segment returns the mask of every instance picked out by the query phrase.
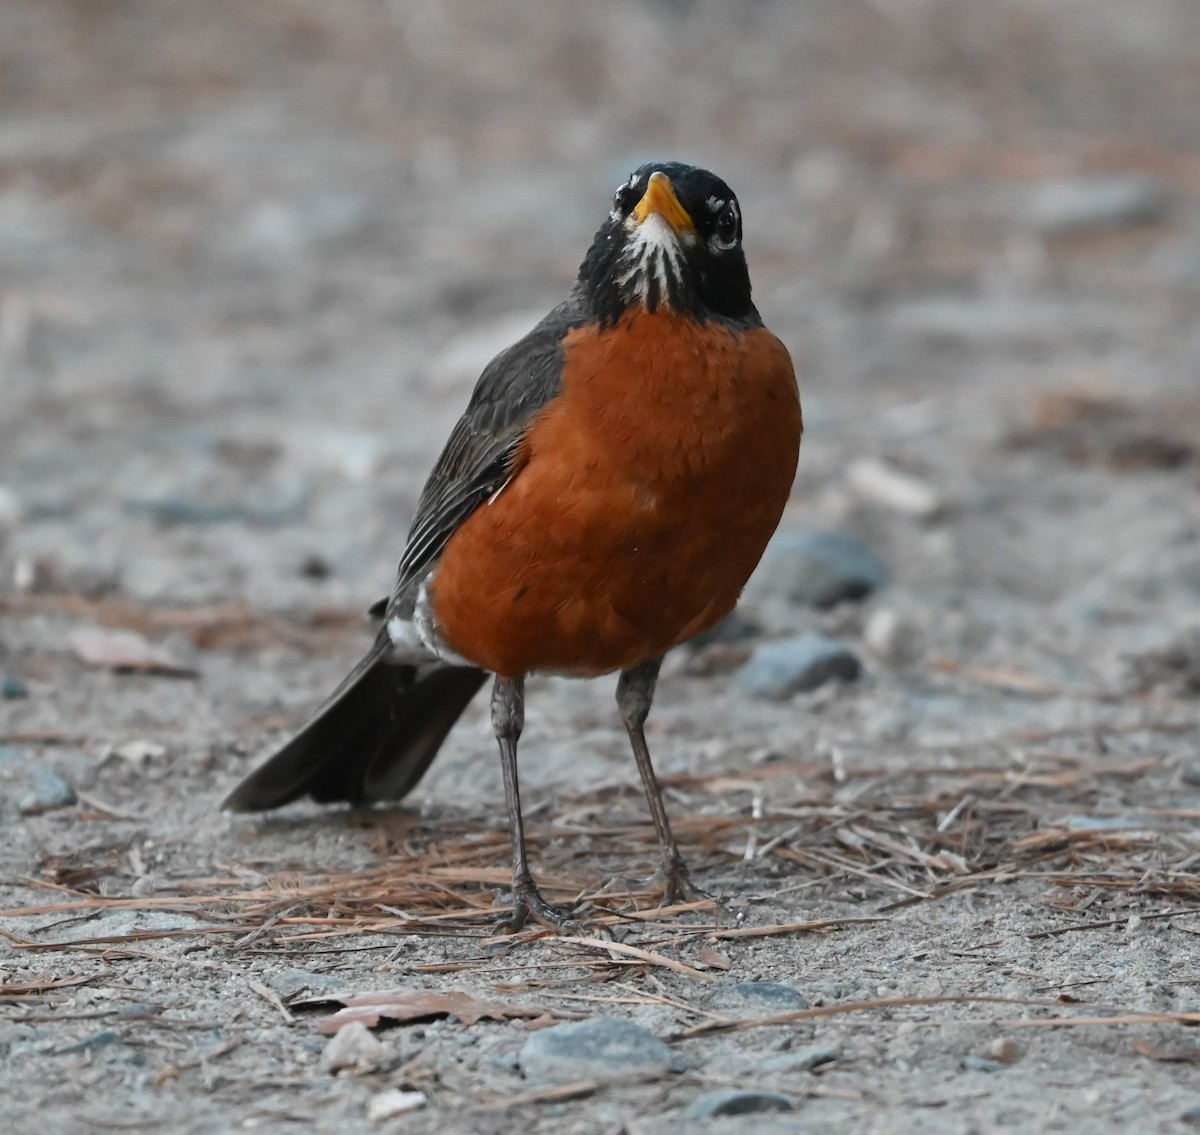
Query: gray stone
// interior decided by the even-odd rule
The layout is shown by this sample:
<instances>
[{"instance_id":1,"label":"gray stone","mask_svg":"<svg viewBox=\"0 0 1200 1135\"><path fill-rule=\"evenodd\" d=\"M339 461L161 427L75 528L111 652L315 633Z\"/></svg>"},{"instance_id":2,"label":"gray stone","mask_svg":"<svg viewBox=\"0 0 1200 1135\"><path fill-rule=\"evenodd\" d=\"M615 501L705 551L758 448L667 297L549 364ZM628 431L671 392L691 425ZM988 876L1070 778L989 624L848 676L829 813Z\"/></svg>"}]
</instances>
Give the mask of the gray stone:
<instances>
[{"instance_id":1,"label":"gray stone","mask_svg":"<svg viewBox=\"0 0 1200 1135\"><path fill-rule=\"evenodd\" d=\"M864 641L877 656L890 663L897 664L912 661L920 651L920 631L914 623L891 608L882 607L873 611L867 619L863 632Z\"/></svg>"},{"instance_id":2,"label":"gray stone","mask_svg":"<svg viewBox=\"0 0 1200 1135\"><path fill-rule=\"evenodd\" d=\"M785 1074L810 1071L815 1068L837 1061L841 1058L841 1051L835 1046L814 1045L777 1057L769 1058L758 1063L757 1067L761 1072L769 1074Z\"/></svg>"},{"instance_id":3,"label":"gray stone","mask_svg":"<svg viewBox=\"0 0 1200 1135\"><path fill-rule=\"evenodd\" d=\"M1067 315L1061 308L1055 309L1042 302L991 293L980 295L941 295L896 304L891 310L890 321L896 332L935 344L981 346L1039 344L1053 337Z\"/></svg>"},{"instance_id":4,"label":"gray stone","mask_svg":"<svg viewBox=\"0 0 1200 1135\"><path fill-rule=\"evenodd\" d=\"M28 769L33 780L33 789L20 798L19 809L23 814L36 814L55 809L73 805L77 799L74 789L53 771L44 765L34 764Z\"/></svg>"},{"instance_id":5,"label":"gray stone","mask_svg":"<svg viewBox=\"0 0 1200 1135\"><path fill-rule=\"evenodd\" d=\"M535 1032L524 1044L519 1055L519 1066L528 1079L539 1082L562 1083L586 1079L606 1079L634 1075L646 1077L661 1075L674 1067L673 1053L661 1040L645 1029L629 1021L606 1018L595 1019L565 1023Z\"/></svg>"},{"instance_id":6,"label":"gray stone","mask_svg":"<svg viewBox=\"0 0 1200 1135\"><path fill-rule=\"evenodd\" d=\"M8 674L0 674L0 699L13 700L24 699L29 696L29 689L20 679Z\"/></svg>"},{"instance_id":7,"label":"gray stone","mask_svg":"<svg viewBox=\"0 0 1200 1135\"><path fill-rule=\"evenodd\" d=\"M761 646L736 674L734 680L739 690L753 697L781 701L800 691L815 689L834 679L850 681L858 677L861 671L860 661L844 644L819 634L807 634L794 638L781 640Z\"/></svg>"},{"instance_id":8,"label":"gray stone","mask_svg":"<svg viewBox=\"0 0 1200 1135\"><path fill-rule=\"evenodd\" d=\"M1029 210L1034 222L1041 231L1051 234L1062 234L1093 230L1121 228L1160 220L1168 210L1170 199L1164 186L1150 178L1139 175L1077 178L1043 184L1034 190Z\"/></svg>"},{"instance_id":9,"label":"gray stone","mask_svg":"<svg viewBox=\"0 0 1200 1135\"><path fill-rule=\"evenodd\" d=\"M721 1088L706 1093L694 1099L683 1114L689 1119L702 1119L743 1115L770 1112L788 1112L796 1110L794 1102L787 1096L777 1093L729 1088Z\"/></svg>"},{"instance_id":10,"label":"gray stone","mask_svg":"<svg viewBox=\"0 0 1200 1135\"><path fill-rule=\"evenodd\" d=\"M237 234L241 246L248 251L271 255L287 255L305 252L315 245L328 239L348 236L363 225L367 214L367 202L360 194L347 192L322 192L287 201L267 201L256 205L243 222Z\"/></svg>"},{"instance_id":11,"label":"gray stone","mask_svg":"<svg viewBox=\"0 0 1200 1135\"><path fill-rule=\"evenodd\" d=\"M345 981L326 975L317 974L303 969L294 968L282 971L271 976L268 980L270 987L285 1001L289 1001L306 992L316 997L344 987Z\"/></svg>"},{"instance_id":12,"label":"gray stone","mask_svg":"<svg viewBox=\"0 0 1200 1135\"><path fill-rule=\"evenodd\" d=\"M345 1069L353 1069L358 1072L368 1072L377 1068L384 1055L384 1046L367 1028L361 1021L351 1021L341 1027L324 1048L320 1058L320 1066L323 1071L336 1072Z\"/></svg>"},{"instance_id":13,"label":"gray stone","mask_svg":"<svg viewBox=\"0 0 1200 1135\"><path fill-rule=\"evenodd\" d=\"M810 1006L806 998L791 986L772 982L744 982L716 988L708 997L707 1004L727 1015L743 1017L754 1017L779 1014L806 1009Z\"/></svg>"},{"instance_id":14,"label":"gray stone","mask_svg":"<svg viewBox=\"0 0 1200 1135\"><path fill-rule=\"evenodd\" d=\"M863 599L887 582L887 570L877 556L859 540L847 533L836 530L812 530L808 531L778 533L769 544L757 573L756 585L783 594L795 603L826 610L840 602Z\"/></svg>"},{"instance_id":15,"label":"gray stone","mask_svg":"<svg viewBox=\"0 0 1200 1135\"><path fill-rule=\"evenodd\" d=\"M1180 1118L1182 1122L1192 1126L1200 1126L1200 1105L1193 1105L1183 1112Z\"/></svg>"}]
</instances>

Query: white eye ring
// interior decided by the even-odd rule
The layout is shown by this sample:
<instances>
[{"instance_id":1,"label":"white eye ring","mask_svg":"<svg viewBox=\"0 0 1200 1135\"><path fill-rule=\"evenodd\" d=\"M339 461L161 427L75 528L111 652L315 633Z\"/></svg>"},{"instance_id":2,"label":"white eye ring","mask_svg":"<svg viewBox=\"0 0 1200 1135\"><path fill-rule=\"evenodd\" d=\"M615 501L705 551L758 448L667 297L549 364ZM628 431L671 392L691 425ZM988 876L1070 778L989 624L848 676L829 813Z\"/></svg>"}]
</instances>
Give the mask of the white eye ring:
<instances>
[{"instance_id":1,"label":"white eye ring","mask_svg":"<svg viewBox=\"0 0 1200 1135\"><path fill-rule=\"evenodd\" d=\"M618 187L614 194L613 203L613 208L610 215L614 221L622 219L632 208L636 200L626 208L626 196L631 191L635 191L639 182L639 178L636 174L631 176L627 182Z\"/></svg>"}]
</instances>

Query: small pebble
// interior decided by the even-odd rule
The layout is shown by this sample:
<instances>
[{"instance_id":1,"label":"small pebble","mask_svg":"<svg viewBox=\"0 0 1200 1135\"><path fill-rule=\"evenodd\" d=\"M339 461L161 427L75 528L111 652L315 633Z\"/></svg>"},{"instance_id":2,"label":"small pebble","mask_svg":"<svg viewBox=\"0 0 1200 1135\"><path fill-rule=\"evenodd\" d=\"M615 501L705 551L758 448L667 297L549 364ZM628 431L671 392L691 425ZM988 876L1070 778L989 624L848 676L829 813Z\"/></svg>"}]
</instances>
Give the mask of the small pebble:
<instances>
[{"instance_id":1,"label":"small pebble","mask_svg":"<svg viewBox=\"0 0 1200 1135\"><path fill-rule=\"evenodd\" d=\"M795 989L785 984L769 982L743 982L715 988L707 999L708 1007L739 1017L753 1017L780 1014L809 1008L809 1001Z\"/></svg>"},{"instance_id":2,"label":"small pebble","mask_svg":"<svg viewBox=\"0 0 1200 1135\"><path fill-rule=\"evenodd\" d=\"M535 1032L524 1044L519 1055L519 1067L529 1080L547 1083L563 1083L586 1079L611 1079L623 1076L653 1077L671 1070L675 1063L671 1050L656 1036L632 1022L608 1018L595 1019L561 1024Z\"/></svg>"},{"instance_id":3,"label":"small pebble","mask_svg":"<svg viewBox=\"0 0 1200 1135\"><path fill-rule=\"evenodd\" d=\"M794 1102L787 1096L777 1093L729 1088L721 1088L703 1094L691 1102L684 1114L687 1119L702 1119L743 1115L770 1112L788 1112L796 1110Z\"/></svg>"},{"instance_id":4,"label":"small pebble","mask_svg":"<svg viewBox=\"0 0 1200 1135\"><path fill-rule=\"evenodd\" d=\"M846 473L849 485L860 498L891 510L924 520L934 519L945 511L946 503L935 488L926 482L885 462L864 457L853 462Z\"/></svg>"},{"instance_id":5,"label":"small pebble","mask_svg":"<svg viewBox=\"0 0 1200 1135\"><path fill-rule=\"evenodd\" d=\"M427 1103L427 1096L422 1092L391 1089L373 1095L368 1102L366 1114L369 1121L375 1122L420 1109Z\"/></svg>"},{"instance_id":6,"label":"small pebble","mask_svg":"<svg viewBox=\"0 0 1200 1135\"><path fill-rule=\"evenodd\" d=\"M299 574L304 578L312 580L325 580L332 574L332 568L329 562L316 553L306 556L302 561L299 568Z\"/></svg>"},{"instance_id":7,"label":"small pebble","mask_svg":"<svg viewBox=\"0 0 1200 1135\"><path fill-rule=\"evenodd\" d=\"M910 661L918 654L920 635L916 626L892 609L884 607L871 612L864 627L863 636L868 647L880 658L886 662L894 664Z\"/></svg>"},{"instance_id":8,"label":"small pebble","mask_svg":"<svg viewBox=\"0 0 1200 1135\"><path fill-rule=\"evenodd\" d=\"M117 756L136 766L141 764L147 760L161 757L165 755L167 751L166 747L160 743L147 740L132 740L116 747L114 751Z\"/></svg>"},{"instance_id":9,"label":"small pebble","mask_svg":"<svg viewBox=\"0 0 1200 1135\"><path fill-rule=\"evenodd\" d=\"M838 1061L841 1057L841 1052L837 1047L816 1045L807 1047L778 1057L773 1057L760 1062L757 1067L764 1073L773 1074L785 1074L810 1071L818 1067Z\"/></svg>"},{"instance_id":10,"label":"small pebble","mask_svg":"<svg viewBox=\"0 0 1200 1135\"><path fill-rule=\"evenodd\" d=\"M988 1047L988 1054L990 1058L1005 1064L1013 1064L1023 1056L1023 1050L1016 1042L1009 1038L996 1038Z\"/></svg>"},{"instance_id":11,"label":"small pebble","mask_svg":"<svg viewBox=\"0 0 1200 1135\"><path fill-rule=\"evenodd\" d=\"M741 691L753 697L769 700L783 701L798 692L815 689L835 679L850 681L858 677L861 671L860 661L844 644L820 634L811 633L794 638L778 640L760 647L735 675L734 682Z\"/></svg>"},{"instance_id":12,"label":"small pebble","mask_svg":"<svg viewBox=\"0 0 1200 1135\"><path fill-rule=\"evenodd\" d=\"M33 790L21 797L18 806L21 813L27 815L34 815L75 804L77 800L76 793L68 783L44 765L36 764L30 766L29 771L34 783Z\"/></svg>"},{"instance_id":13,"label":"small pebble","mask_svg":"<svg viewBox=\"0 0 1200 1135\"><path fill-rule=\"evenodd\" d=\"M820 609L828 609L843 601L862 600L887 582L887 570L874 553L855 537L839 530L812 530L808 531L778 533L771 541L756 572L756 586L782 594L795 603Z\"/></svg>"},{"instance_id":14,"label":"small pebble","mask_svg":"<svg viewBox=\"0 0 1200 1135\"><path fill-rule=\"evenodd\" d=\"M29 698L29 689L20 679L8 674L0 674L0 699L11 700L17 700Z\"/></svg>"},{"instance_id":15,"label":"small pebble","mask_svg":"<svg viewBox=\"0 0 1200 1135\"><path fill-rule=\"evenodd\" d=\"M322 1051L320 1062L321 1070L328 1072L336 1072L343 1069L352 1069L359 1072L369 1072L377 1067L384 1054L384 1045L359 1021L351 1021L338 1030Z\"/></svg>"}]
</instances>

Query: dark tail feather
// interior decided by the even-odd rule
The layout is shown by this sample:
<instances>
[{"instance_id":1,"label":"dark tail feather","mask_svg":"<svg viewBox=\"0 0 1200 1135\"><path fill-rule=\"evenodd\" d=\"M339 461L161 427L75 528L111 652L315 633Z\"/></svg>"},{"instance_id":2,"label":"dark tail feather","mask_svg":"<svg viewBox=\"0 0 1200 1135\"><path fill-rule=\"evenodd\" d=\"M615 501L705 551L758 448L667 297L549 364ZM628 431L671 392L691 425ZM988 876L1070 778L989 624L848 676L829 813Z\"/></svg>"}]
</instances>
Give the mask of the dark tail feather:
<instances>
[{"instance_id":1,"label":"dark tail feather","mask_svg":"<svg viewBox=\"0 0 1200 1135\"><path fill-rule=\"evenodd\" d=\"M484 682L487 673L475 668L435 664L427 666L398 665L387 661L388 645L382 638L302 730L234 789L222 806L231 811L261 811L278 807L307 794L320 802L345 801L357 804L399 800L417 784L431 763L449 731Z\"/></svg>"}]
</instances>

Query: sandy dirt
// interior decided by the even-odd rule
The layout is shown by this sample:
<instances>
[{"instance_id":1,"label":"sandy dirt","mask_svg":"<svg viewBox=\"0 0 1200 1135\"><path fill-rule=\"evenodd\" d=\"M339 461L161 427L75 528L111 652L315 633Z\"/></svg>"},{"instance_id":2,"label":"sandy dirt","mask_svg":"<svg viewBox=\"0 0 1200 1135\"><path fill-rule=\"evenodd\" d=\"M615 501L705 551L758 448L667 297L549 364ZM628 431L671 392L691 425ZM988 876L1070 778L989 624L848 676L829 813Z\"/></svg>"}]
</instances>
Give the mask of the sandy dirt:
<instances>
[{"instance_id":1,"label":"sandy dirt","mask_svg":"<svg viewBox=\"0 0 1200 1135\"><path fill-rule=\"evenodd\" d=\"M402 1130L419 1132L918 1131L1183 1131L1199 1121L1200 996L1200 9L1188 0L771 2L451 3L8 0L0 6L0 673L0 1123L6 1131ZM872 548L890 577L871 597L821 612L787 600L788 560L752 580L742 605L752 636L678 651L666 664L649 736L688 858L727 906L653 916L652 835L608 681L531 681L521 765L537 872L560 902L579 898L602 926L585 940L497 930L508 843L485 698L475 703L406 807L357 815L303 804L266 819L221 815L219 800L330 689L370 638L365 607L387 591L421 482L484 363L562 296L617 183L647 157L682 158L715 168L740 194L757 303L796 360L809 427L785 532L836 528ZM539 1011L535 1020L430 1018L378 1030L356 1068L330 1068L325 996L384 989L454 991ZM597 1064L565 1089L520 1069L522 1046L552 1020L631 1019L670 1045L672 1067L643 1077ZM861 678L772 702L741 691L737 668L762 644L811 630L839 639L863 661ZM783 1093L795 1110L707 1120L685 1117L700 1096L721 1087ZM761 1025L778 1008L727 990L749 981L784 983L820 1013ZM424 1093L420 1110L374 1120L392 1089ZM133 632L136 671L112 669L117 642L96 632ZM814 1046L831 1050L813 1071L778 1060Z\"/></svg>"}]
</instances>

